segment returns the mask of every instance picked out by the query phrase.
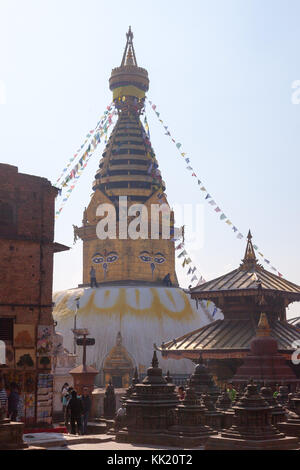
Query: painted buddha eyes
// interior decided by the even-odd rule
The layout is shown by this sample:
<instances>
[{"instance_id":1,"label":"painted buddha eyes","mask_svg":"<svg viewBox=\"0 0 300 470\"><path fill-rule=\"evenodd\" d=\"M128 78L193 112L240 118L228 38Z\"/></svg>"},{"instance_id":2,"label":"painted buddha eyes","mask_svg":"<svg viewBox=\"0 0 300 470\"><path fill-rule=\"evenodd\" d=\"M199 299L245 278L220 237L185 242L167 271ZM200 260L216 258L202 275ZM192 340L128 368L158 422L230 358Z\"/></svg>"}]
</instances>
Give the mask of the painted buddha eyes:
<instances>
[{"instance_id":1,"label":"painted buddha eyes","mask_svg":"<svg viewBox=\"0 0 300 470\"><path fill-rule=\"evenodd\" d=\"M145 262L149 262L151 261L151 257L146 255L140 255L140 259Z\"/></svg>"},{"instance_id":2,"label":"painted buddha eyes","mask_svg":"<svg viewBox=\"0 0 300 470\"><path fill-rule=\"evenodd\" d=\"M162 253L156 253L152 256L150 253L145 251L146 252L141 252L139 258L144 262L153 262L156 264L162 264L166 259Z\"/></svg>"},{"instance_id":3,"label":"painted buddha eyes","mask_svg":"<svg viewBox=\"0 0 300 470\"><path fill-rule=\"evenodd\" d=\"M106 261L109 263L116 261L118 258L118 256L116 255L110 255L109 257L108 255Z\"/></svg>"},{"instance_id":4,"label":"painted buddha eyes","mask_svg":"<svg viewBox=\"0 0 300 470\"><path fill-rule=\"evenodd\" d=\"M103 256L97 255L95 254L92 259L92 262L96 264L99 264L103 262L104 260Z\"/></svg>"},{"instance_id":5,"label":"painted buddha eyes","mask_svg":"<svg viewBox=\"0 0 300 470\"><path fill-rule=\"evenodd\" d=\"M111 252L103 255L100 253L95 253L92 258L92 262L96 264L100 264L104 262L109 263L115 262L118 258L118 256L116 252Z\"/></svg>"}]
</instances>

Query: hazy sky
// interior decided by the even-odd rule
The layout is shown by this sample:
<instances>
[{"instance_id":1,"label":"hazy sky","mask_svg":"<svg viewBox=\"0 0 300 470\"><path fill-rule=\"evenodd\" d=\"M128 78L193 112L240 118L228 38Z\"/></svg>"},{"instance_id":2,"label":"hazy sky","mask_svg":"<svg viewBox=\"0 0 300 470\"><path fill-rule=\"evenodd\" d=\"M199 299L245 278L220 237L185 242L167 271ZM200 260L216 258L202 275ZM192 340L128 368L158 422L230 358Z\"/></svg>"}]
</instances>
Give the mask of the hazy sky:
<instances>
[{"instance_id":1,"label":"hazy sky","mask_svg":"<svg viewBox=\"0 0 300 470\"><path fill-rule=\"evenodd\" d=\"M138 64L148 69L150 80L149 97L157 106L162 118L177 141L182 143L195 171L228 218L245 234L251 228L255 243L287 279L300 284L299 257L299 201L300 105L292 104L292 83L300 78L299 46L300 42L300 2L291 0L221 0L153 1L115 0L111 2L99 0L0 0L0 161L18 166L20 171L46 177L54 183L69 160L83 141L87 132L95 126L111 98L108 83L111 69L120 64L125 43L125 33L131 24ZM231 228L224 223L204 200L203 195L171 141L166 137L156 117L148 107L147 113L152 141L167 188L169 204L203 204L203 243L186 245L199 271L207 280L236 268L244 254L245 242L236 239ZM73 246L73 224L81 226L82 213L90 198L93 179L103 148L102 144L91 160L56 224L56 241ZM54 289L59 290L75 286L81 282L82 242L78 242L68 253L55 254ZM178 275L181 285L187 286L188 280L179 264ZM300 310L292 306L288 316L295 316Z\"/></svg>"}]
</instances>

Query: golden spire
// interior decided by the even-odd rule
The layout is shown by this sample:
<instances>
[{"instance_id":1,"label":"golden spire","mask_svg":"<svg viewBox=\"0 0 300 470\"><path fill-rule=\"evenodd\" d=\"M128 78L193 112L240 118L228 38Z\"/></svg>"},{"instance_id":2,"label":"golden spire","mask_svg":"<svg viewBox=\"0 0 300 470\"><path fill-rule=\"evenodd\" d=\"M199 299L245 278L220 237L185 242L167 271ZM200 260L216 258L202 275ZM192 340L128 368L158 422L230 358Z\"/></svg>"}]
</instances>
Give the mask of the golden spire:
<instances>
[{"instance_id":1,"label":"golden spire","mask_svg":"<svg viewBox=\"0 0 300 470\"><path fill-rule=\"evenodd\" d=\"M271 330L266 313L261 313L259 321L257 327L256 332L256 336L263 337L270 336L270 332Z\"/></svg>"},{"instance_id":2,"label":"golden spire","mask_svg":"<svg viewBox=\"0 0 300 470\"><path fill-rule=\"evenodd\" d=\"M122 60L121 65L121 67L129 65L137 66L137 64L133 43L133 34L131 30L131 26L129 26L129 30L126 34L127 40Z\"/></svg>"},{"instance_id":3,"label":"golden spire","mask_svg":"<svg viewBox=\"0 0 300 470\"><path fill-rule=\"evenodd\" d=\"M252 235L250 230L249 230L247 238L247 243L244 257L242 261L242 263L240 267L242 269L247 269L253 267L258 267L257 260L254 250L252 242Z\"/></svg>"}]
</instances>

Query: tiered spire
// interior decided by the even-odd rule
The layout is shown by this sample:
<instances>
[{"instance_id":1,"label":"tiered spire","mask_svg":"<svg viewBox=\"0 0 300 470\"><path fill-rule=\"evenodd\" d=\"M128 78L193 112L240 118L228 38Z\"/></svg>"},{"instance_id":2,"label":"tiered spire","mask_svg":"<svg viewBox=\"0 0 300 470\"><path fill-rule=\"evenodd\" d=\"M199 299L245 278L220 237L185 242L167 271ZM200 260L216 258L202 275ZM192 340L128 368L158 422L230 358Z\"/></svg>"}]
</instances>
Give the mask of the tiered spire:
<instances>
[{"instance_id":1,"label":"tiered spire","mask_svg":"<svg viewBox=\"0 0 300 470\"><path fill-rule=\"evenodd\" d=\"M250 229L247 236L247 243L244 257L243 262L243 264L248 264L246 265L252 264L254 264L253 265L257 263L257 261L253 246L252 241L252 235Z\"/></svg>"}]
</instances>

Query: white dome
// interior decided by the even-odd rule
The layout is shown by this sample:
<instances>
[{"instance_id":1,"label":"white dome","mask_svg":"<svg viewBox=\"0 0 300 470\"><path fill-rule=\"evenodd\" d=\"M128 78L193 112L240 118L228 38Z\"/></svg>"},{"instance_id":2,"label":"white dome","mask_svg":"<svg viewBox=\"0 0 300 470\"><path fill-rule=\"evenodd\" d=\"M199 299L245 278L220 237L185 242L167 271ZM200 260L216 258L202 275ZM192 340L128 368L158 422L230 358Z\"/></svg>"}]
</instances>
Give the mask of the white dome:
<instances>
[{"instance_id":1,"label":"white dome","mask_svg":"<svg viewBox=\"0 0 300 470\"><path fill-rule=\"evenodd\" d=\"M146 371L151 362L154 342L159 346L164 341L171 340L224 316L219 309L212 318L215 307L213 302L200 301L197 309L195 301L191 299L189 295L179 288L170 287L114 285L101 285L97 288L77 288L55 293L54 298L55 306L53 314L54 319L57 323L56 330L62 333L64 337L64 346L72 352L74 337L71 330L74 326L74 315L76 311L76 298L80 297L80 304L76 319L76 328L87 328L91 336L95 338L95 345L87 347L87 364L93 364L100 371L106 356L115 345L118 332L122 334L122 343L133 360L134 364L140 372ZM171 374L190 374L193 370L193 363L187 359L163 359L159 353L160 366L165 374L169 370Z\"/></svg>"}]
</instances>

